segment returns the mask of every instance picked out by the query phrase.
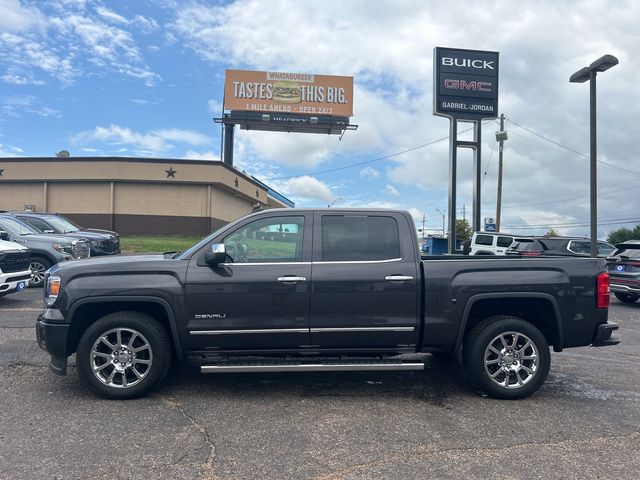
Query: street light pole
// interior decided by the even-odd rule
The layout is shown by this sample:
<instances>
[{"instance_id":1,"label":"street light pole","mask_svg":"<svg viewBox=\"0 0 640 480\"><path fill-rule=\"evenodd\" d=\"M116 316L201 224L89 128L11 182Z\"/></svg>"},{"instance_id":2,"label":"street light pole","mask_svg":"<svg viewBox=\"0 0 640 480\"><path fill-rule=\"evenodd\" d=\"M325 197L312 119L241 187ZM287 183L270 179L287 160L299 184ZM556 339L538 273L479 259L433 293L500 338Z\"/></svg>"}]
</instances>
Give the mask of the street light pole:
<instances>
[{"instance_id":1,"label":"street light pole","mask_svg":"<svg viewBox=\"0 0 640 480\"><path fill-rule=\"evenodd\" d=\"M442 235L444 239L446 237L445 226L445 213L440 210L441 209L436 209L436 211L442 215Z\"/></svg>"},{"instance_id":2,"label":"street light pole","mask_svg":"<svg viewBox=\"0 0 640 480\"><path fill-rule=\"evenodd\" d=\"M588 67L584 67L572 74L569 81L572 83L583 83L588 80L590 83L590 238L590 253L591 257L597 257L597 133L596 110L596 76L598 72L603 72L618 64L618 59L611 55L604 55L592 63Z\"/></svg>"}]
</instances>

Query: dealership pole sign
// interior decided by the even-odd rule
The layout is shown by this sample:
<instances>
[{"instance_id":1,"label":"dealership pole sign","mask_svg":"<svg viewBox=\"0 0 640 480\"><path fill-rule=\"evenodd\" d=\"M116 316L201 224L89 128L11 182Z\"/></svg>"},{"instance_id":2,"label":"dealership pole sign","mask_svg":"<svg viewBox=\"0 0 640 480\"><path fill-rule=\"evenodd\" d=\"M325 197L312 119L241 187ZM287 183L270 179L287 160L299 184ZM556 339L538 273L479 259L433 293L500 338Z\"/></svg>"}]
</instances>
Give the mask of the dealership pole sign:
<instances>
[{"instance_id":1,"label":"dealership pole sign","mask_svg":"<svg viewBox=\"0 0 640 480\"><path fill-rule=\"evenodd\" d=\"M497 52L435 47L434 53L433 114L450 118L450 130L449 135L450 145L449 196L448 208L449 216L449 225L456 225L457 148L470 148L474 151L473 164L473 206L472 229L477 232L481 229L480 213L481 207L481 141L482 119L498 118L498 91L499 53ZM458 139L458 121L473 122L473 141L463 141ZM450 255L455 252L456 240L455 228L451 228L448 243Z\"/></svg>"},{"instance_id":2,"label":"dealership pole sign","mask_svg":"<svg viewBox=\"0 0 640 480\"><path fill-rule=\"evenodd\" d=\"M455 49L436 47L434 51L434 115L473 120L477 119L498 118L498 89L499 53L495 52Z\"/></svg>"}]
</instances>

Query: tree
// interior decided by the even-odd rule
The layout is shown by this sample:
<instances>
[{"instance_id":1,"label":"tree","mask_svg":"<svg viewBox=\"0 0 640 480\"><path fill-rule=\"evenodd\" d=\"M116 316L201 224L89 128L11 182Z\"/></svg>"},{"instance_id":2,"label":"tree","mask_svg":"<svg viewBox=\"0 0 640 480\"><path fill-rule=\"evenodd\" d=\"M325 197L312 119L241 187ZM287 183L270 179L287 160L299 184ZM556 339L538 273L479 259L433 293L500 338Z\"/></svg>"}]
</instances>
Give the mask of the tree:
<instances>
[{"instance_id":1,"label":"tree","mask_svg":"<svg viewBox=\"0 0 640 480\"><path fill-rule=\"evenodd\" d=\"M472 229L469 223L466 219L456 219L456 239L463 241L468 240L472 237L473 233Z\"/></svg>"},{"instance_id":2,"label":"tree","mask_svg":"<svg viewBox=\"0 0 640 480\"><path fill-rule=\"evenodd\" d=\"M544 236L547 237L559 237L559 235L557 231L553 228L550 228L545 234Z\"/></svg>"},{"instance_id":3,"label":"tree","mask_svg":"<svg viewBox=\"0 0 640 480\"><path fill-rule=\"evenodd\" d=\"M607 241L613 244L617 244L629 240L640 240L640 225L636 225L633 229L631 229L624 227L614 231L610 232L608 238L607 236Z\"/></svg>"}]
</instances>

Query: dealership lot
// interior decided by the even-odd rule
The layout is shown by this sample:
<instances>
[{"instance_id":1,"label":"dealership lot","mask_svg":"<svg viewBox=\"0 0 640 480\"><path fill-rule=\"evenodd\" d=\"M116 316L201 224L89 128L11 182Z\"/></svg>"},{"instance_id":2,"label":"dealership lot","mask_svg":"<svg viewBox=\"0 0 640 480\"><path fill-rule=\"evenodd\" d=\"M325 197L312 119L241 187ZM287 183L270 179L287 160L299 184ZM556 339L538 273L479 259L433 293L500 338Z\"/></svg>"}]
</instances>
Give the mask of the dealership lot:
<instances>
[{"instance_id":1,"label":"dealership lot","mask_svg":"<svg viewBox=\"0 0 640 480\"><path fill-rule=\"evenodd\" d=\"M616 347L571 349L552 356L552 369L546 384L533 397L515 402L491 400L469 389L455 363L430 360L426 372L305 373L200 375L194 363L181 364L174 369L162 388L144 399L125 402L106 401L91 395L79 381L72 361L68 377L55 377L48 371L46 354L36 345L34 323L41 306L42 291L31 289L0 299L0 442L0 478L124 478L312 478L335 479L370 478L538 478L637 478L640 459L640 304L625 305L612 298L610 318L621 325L622 343Z\"/></svg>"}]
</instances>

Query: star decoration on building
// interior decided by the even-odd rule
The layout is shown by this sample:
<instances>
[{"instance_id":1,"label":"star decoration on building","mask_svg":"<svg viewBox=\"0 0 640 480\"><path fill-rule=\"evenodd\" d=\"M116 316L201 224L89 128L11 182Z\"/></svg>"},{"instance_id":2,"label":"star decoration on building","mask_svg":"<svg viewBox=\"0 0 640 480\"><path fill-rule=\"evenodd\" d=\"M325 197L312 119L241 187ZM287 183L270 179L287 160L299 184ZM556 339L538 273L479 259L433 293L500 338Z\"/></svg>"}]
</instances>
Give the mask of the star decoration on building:
<instances>
[{"instance_id":1,"label":"star decoration on building","mask_svg":"<svg viewBox=\"0 0 640 480\"><path fill-rule=\"evenodd\" d=\"M239 182L236 176L235 181L235 187L237 188L239 186Z\"/></svg>"},{"instance_id":2,"label":"star decoration on building","mask_svg":"<svg viewBox=\"0 0 640 480\"><path fill-rule=\"evenodd\" d=\"M175 171L171 165L170 169L165 170L166 174L167 174L166 178L175 178L175 173L176 175L177 171L176 169Z\"/></svg>"},{"instance_id":3,"label":"star decoration on building","mask_svg":"<svg viewBox=\"0 0 640 480\"><path fill-rule=\"evenodd\" d=\"M4 169L0 169L0 176L3 176Z\"/></svg>"}]
</instances>

